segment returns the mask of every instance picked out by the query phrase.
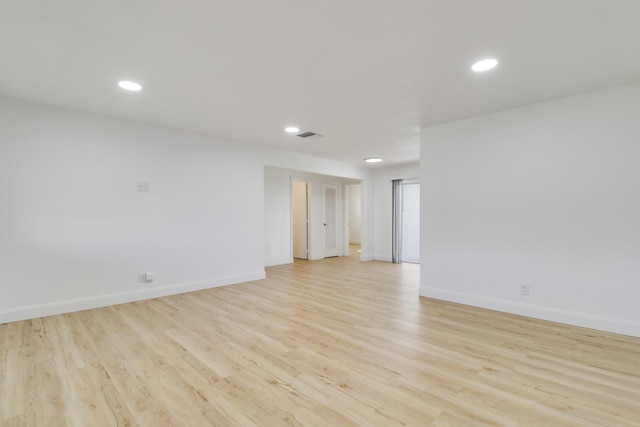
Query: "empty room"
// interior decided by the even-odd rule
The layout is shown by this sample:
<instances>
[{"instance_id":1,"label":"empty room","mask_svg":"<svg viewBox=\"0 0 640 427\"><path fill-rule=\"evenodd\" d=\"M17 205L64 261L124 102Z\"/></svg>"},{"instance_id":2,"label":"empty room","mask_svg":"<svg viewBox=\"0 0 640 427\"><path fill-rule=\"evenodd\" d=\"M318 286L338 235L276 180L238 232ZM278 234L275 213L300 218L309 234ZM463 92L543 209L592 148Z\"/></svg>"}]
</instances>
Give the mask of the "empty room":
<instances>
[{"instance_id":1,"label":"empty room","mask_svg":"<svg viewBox=\"0 0 640 427\"><path fill-rule=\"evenodd\" d=\"M0 426L640 426L640 54L640 3L636 0L519 0L301 1L143 0L92 2L77 0L5 0L0 8Z\"/></svg>"}]
</instances>

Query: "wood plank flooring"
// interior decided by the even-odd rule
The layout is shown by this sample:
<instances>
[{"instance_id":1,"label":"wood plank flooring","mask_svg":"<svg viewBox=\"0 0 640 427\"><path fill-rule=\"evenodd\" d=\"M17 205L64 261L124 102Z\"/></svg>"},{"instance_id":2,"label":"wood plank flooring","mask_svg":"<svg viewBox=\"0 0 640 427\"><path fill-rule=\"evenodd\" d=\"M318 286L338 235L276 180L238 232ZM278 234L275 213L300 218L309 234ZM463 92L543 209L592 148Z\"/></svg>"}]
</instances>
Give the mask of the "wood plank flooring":
<instances>
[{"instance_id":1,"label":"wood plank flooring","mask_svg":"<svg viewBox=\"0 0 640 427\"><path fill-rule=\"evenodd\" d=\"M640 426L640 339L547 322L418 297L419 265L359 261L352 256L268 268L265 280L105 308L0 325L0 426L511 426Z\"/></svg>"}]
</instances>

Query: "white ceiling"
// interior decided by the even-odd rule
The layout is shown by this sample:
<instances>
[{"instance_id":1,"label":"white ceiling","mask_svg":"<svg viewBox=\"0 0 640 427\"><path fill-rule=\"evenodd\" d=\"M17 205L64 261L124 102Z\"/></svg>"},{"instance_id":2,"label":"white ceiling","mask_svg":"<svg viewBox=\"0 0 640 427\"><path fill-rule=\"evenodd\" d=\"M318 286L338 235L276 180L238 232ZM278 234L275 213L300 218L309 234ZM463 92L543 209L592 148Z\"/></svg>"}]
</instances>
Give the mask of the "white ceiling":
<instances>
[{"instance_id":1,"label":"white ceiling","mask_svg":"<svg viewBox=\"0 0 640 427\"><path fill-rule=\"evenodd\" d=\"M419 158L419 128L531 103L640 80L640 0L243 0L3 0L0 5L0 95L145 121L284 150L361 164L364 157L383 156L387 164L415 161ZM491 56L500 60L499 69L478 75L469 70L473 61ZM301 130L319 132L325 138L308 141L283 132L285 125L297 125ZM125 92L115 85L124 78L141 83L145 89L138 93Z\"/></svg>"}]
</instances>

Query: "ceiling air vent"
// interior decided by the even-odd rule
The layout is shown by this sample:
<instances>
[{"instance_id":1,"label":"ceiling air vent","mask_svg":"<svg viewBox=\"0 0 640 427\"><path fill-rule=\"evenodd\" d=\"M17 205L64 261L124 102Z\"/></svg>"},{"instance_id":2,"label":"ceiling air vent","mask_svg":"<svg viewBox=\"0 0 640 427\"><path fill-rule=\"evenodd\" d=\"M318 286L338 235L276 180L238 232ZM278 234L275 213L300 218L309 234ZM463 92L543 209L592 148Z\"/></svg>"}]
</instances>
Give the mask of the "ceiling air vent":
<instances>
[{"instance_id":1,"label":"ceiling air vent","mask_svg":"<svg viewBox=\"0 0 640 427\"><path fill-rule=\"evenodd\" d=\"M322 135L312 132L304 132L297 135L299 137L307 139L314 139L321 138L322 136Z\"/></svg>"}]
</instances>

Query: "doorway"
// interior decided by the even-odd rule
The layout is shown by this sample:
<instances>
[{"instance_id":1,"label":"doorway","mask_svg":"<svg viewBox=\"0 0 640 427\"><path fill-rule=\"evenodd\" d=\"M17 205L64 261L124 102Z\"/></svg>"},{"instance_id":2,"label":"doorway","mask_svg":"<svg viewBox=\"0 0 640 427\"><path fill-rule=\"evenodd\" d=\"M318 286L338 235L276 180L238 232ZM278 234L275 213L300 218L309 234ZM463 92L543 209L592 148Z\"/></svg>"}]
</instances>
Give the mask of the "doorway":
<instances>
[{"instance_id":1,"label":"doorway","mask_svg":"<svg viewBox=\"0 0 640 427\"><path fill-rule=\"evenodd\" d=\"M361 187L359 184L346 185L346 204L347 236L346 254L352 256L356 253L359 257L361 253L361 234L362 236L361 225L362 210Z\"/></svg>"},{"instance_id":2,"label":"doorway","mask_svg":"<svg viewBox=\"0 0 640 427\"><path fill-rule=\"evenodd\" d=\"M292 198L292 234L293 258L302 259L309 259L309 226L310 182L304 181L292 180L291 190Z\"/></svg>"},{"instance_id":3,"label":"doorway","mask_svg":"<svg viewBox=\"0 0 640 427\"><path fill-rule=\"evenodd\" d=\"M415 263L420 263L420 183L415 181L403 181L402 202L402 262Z\"/></svg>"},{"instance_id":4,"label":"doorway","mask_svg":"<svg viewBox=\"0 0 640 427\"><path fill-rule=\"evenodd\" d=\"M397 263L407 262L410 263L420 263L420 184L418 180L406 180L398 179L392 181L392 262Z\"/></svg>"},{"instance_id":5,"label":"doorway","mask_svg":"<svg viewBox=\"0 0 640 427\"><path fill-rule=\"evenodd\" d=\"M325 184L323 186L323 199L322 197L323 213L324 241L324 258L339 256L338 241L338 226L337 222L338 216L338 186L335 184Z\"/></svg>"}]
</instances>

